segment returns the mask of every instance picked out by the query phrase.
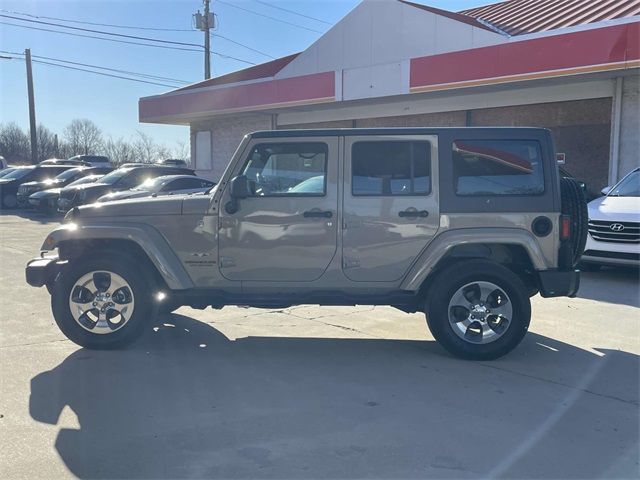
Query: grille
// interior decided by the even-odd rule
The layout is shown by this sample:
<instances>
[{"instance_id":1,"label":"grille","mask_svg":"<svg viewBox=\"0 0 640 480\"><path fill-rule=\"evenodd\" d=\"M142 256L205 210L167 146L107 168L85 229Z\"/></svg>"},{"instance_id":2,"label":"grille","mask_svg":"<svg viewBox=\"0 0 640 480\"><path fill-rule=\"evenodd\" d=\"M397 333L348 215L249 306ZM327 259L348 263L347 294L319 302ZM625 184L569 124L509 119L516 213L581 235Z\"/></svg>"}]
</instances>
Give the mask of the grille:
<instances>
[{"instance_id":1,"label":"grille","mask_svg":"<svg viewBox=\"0 0 640 480\"><path fill-rule=\"evenodd\" d=\"M589 233L593 239L604 242L621 243L640 243L640 222L634 222L599 221L590 220L588 224Z\"/></svg>"}]
</instances>

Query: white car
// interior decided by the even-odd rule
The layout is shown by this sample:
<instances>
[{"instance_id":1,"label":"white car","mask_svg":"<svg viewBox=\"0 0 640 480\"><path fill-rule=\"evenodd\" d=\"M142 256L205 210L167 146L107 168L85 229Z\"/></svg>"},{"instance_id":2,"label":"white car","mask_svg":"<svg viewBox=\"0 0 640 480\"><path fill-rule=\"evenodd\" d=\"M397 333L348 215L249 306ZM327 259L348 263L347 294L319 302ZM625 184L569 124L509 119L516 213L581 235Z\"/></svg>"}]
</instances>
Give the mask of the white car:
<instances>
[{"instance_id":1,"label":"white car","mask_svg":"<svg viewBox=\"0 0 640 480\"><path fill-rule=\"evenodd\" d=\"M589 219L588 229L589 233L582 261L586 269L594 269L602 265L623 265L640 266L640 168L636 168L611 188L607 187L601 192L605 195L588 203Z\"/></svg>"}]
</instances>

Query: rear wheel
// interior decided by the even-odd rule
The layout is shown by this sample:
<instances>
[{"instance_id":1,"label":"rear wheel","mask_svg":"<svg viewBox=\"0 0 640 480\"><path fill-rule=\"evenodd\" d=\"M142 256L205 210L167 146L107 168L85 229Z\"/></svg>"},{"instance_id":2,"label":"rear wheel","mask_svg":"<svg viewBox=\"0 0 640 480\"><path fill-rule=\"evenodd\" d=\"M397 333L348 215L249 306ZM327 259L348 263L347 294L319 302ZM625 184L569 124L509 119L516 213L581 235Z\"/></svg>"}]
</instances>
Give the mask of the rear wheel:
<instances>
[{"instance_id":1,"label":"rear wheel","mask_svg":"<svg viewBox=\"0 0 640 480\"><path fill-rule=\"evenodd\" d=\"M490 360L498 358L513 350L521 341L529 327L531 311L527 288L520 278L510 270L496 263L484 260L470 260L463 263L454 264L440 272L434 280L428 294L426 309L427 322L432 333L436 339L447 351L460 358L476 360Z\"/></svg>"},{"instance_id":2,"label":"rear wheel","mask_svg":"<svg viewBox=\"0 0 640 480\"><path fill-rule=\"evenodd\" d=\"M78 345L92 349L115 349L129 344L141 334L144 326L156 313L152 296L154 291L148 288L149 282L140 274L134 263L115 256L106 256L96 259L79 259L71 262L60 274L52 289L51 303L55 321L65 336Z\"/></svg>"}]
</instances>

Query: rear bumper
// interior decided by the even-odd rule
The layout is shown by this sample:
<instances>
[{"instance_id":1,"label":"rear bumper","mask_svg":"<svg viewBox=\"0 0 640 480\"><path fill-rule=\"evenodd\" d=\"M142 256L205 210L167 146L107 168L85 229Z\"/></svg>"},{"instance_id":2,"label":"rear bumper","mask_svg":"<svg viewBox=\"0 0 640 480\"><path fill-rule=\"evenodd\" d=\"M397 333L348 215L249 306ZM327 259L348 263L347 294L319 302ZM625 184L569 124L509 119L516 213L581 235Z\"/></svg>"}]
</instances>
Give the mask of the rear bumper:
<instances>
[{"instance_id":1,"label":"rear bumper","mask_svg":"<svg viewBox=\"0 0 640 480\"><path fill-rule=\"evenodd\" d=\"M28 262L25 271L27 283L32 286L39 287L52 283L60 271L64 262L60 261L58 257L38 257Z\"/></svg>"},{"instance_id":2,"label":"rear bumper","mask_svg":"<svg viewBox=\"0 0 640 480\"><path fill-rule=\"evenodd\" d=\"M575 297L579 288L580 282L580 272L577 270L562 271L564 270L541 270L537 272L540 295L545 298L565 296L570 297Z\"/></svg>"}]
</instances>

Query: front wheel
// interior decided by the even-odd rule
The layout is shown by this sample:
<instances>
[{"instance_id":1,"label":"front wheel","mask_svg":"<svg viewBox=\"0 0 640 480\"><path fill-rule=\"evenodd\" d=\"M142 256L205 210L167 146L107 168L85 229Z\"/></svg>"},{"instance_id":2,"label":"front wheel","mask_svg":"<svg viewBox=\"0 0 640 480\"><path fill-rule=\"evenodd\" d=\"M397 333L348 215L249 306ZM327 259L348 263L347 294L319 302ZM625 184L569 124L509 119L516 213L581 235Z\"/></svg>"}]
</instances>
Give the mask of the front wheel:
<instances>
[{"instance_id":1,"label":"front wheel","mask_svg":"<svg viewBox=\"0 0 640 480\"><path fill-rule=\"evenodd\" d=\"M518 345L526 333L530 322L531 310L527 287L515 273L503 266L487 260L470 260L462 263L455 264L441 271L433 281L428 293L426 305L426 314L429 327L436 340L450 353L461 358L475 360L490 360L498 358L508 353Z\"/></svg>"},{"instance_id":2,"label":"front wheel","mask_svg":"<svg viewBox=\"0 0 640 480\"><path fill-rule=\"evenodd\" d=\"M55 321L65 336L78 345L91 349L113 349L125 346L135 340L142 332L144 326L156 313L149 284L136 268L134 263L117 256L106 255L95 259L79 259L71 262L60 274L52 289L51 305Z\"/></svg>"}]
</instances>

